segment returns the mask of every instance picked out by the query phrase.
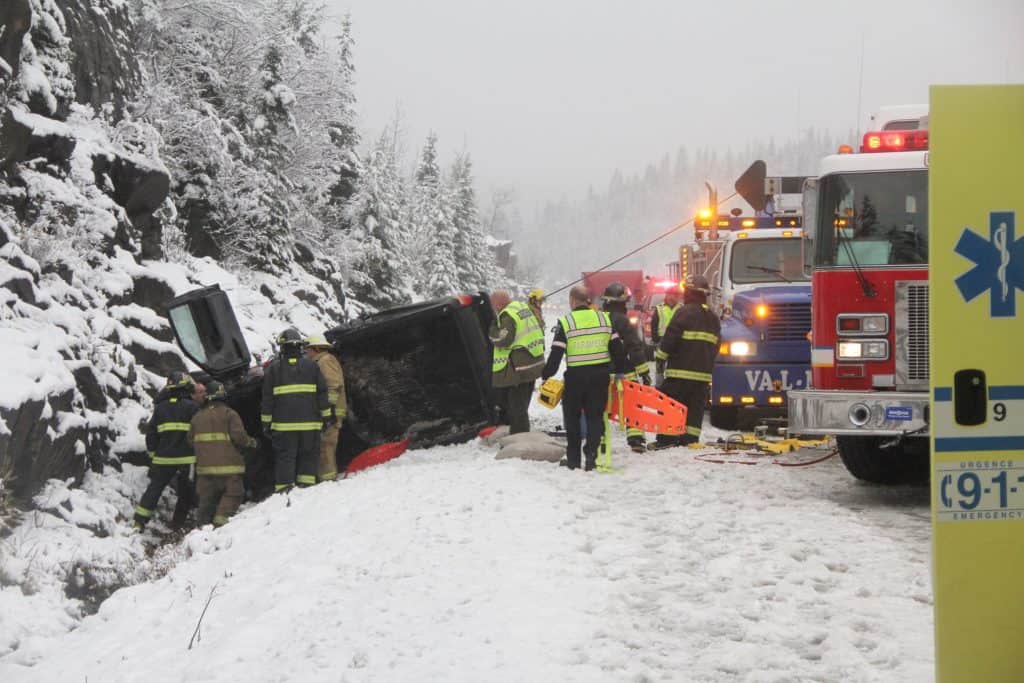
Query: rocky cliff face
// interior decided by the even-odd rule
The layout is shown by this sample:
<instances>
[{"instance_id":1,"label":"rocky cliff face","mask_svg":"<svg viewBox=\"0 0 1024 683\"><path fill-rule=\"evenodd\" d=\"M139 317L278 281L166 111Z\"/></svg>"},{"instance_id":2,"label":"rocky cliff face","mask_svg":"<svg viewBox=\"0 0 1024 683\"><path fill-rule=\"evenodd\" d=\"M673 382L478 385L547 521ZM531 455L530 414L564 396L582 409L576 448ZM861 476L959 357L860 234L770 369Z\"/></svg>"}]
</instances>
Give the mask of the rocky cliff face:
<instances>
[{"instance_id":1,"label":"rocky cliff face","mask_svg":"<svg viewBox=\"0 0 1024 683\"><path fill-rule=\"evenodd\" d=\"M186 368L166 319L165 302L188 289L216 282L233 289L245 308L239 311L243 324L267 337L265 326L293 324L307 330L323 329L342 317L340 276L311 253L302 255L302 267L277 277L254 272L229 273L209 259L197 259L163 236L164 220L177 214L167 197L171 176L158 155L161 142L156 130L128 115L128 103L140 72L132 52L132 20L125 0L6 0L0 4L0 320L0 374L8 380L0 389L0 487L27 501L48 479L81 480L85 472L126 461L145 462L140 424L148 417L152 397L171 371Z\"/></svg>"}]
</instances>

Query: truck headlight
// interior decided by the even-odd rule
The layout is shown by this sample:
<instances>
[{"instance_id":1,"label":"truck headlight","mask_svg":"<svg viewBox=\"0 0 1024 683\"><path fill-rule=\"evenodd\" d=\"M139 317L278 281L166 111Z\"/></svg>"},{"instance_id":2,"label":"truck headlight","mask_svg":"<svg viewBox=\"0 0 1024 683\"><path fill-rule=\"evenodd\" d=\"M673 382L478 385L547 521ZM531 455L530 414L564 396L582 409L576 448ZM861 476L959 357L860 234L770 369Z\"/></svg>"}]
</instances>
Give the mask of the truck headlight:
<instances>
[{"instance_id":1,"label":"truck headlight","mask_svg":"<svg viewBox=\"0 0 1024 683\"><path fill-rule=\"evenodd\" d=\"M839 360L883 360L888 358L889 353L888 340L865 340L857 341L839 342L837 356Z\"/></svg>"},{"instance_id":2,"label":"truck headlight","mask_svg":"<svg viewBox=\"0 0 1024 683\"><path fill-rule=\"evenodd\" d=\"M723 342L719 348L721 355L744 356L751 356L756 354L756 344L745 341L734 341L732 342Z\"/></svg>"}]
</instances>

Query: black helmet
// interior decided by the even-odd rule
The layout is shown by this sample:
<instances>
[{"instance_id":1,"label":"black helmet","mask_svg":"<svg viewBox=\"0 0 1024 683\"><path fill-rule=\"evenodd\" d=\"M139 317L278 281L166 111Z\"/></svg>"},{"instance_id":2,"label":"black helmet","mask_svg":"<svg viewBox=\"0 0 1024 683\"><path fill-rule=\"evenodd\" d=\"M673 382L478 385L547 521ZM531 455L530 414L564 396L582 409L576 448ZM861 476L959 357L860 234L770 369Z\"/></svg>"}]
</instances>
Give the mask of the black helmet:
<instances>
[{"instance_id":1,"label":"black helmet","mask_svg":"<svg viewBox=\"0 0 1024 683\"><path fill-rule=\"evenodd\" d=\"M191 376L184 372L178 371L174 371L169 376L165 388L170 390L190 388L193 386L194 382Z\"/></svg>"},{"instance_id":2,"label":"black helmet","mask_svg":"<svg viewBox=\"0 0 1024 683\"><path fill-rule=\"evenodd\" d=\"M215 380L211 380L206 383L207 393L207 399L212 401L215 400L225 400L227 397L227 390L221 382Z\"/></svg>"},{"instance_id":3,"label":"black helmet","mask_svg":"<svg viewBox=\"0 0 1024 683\"><path fill-rule=\"evenodd\" d=\"M702 275L689 275L684 282L684 293L699 293L706 296L710 294L710 286L706 277Z\"/></svg>"},{"instance_id":4,"label":"black helmet","mask_svg":"<svg viewBox=\"0 0 1024 683\"><path fill-rule=\"evenodd\" d=\"M279 334L276 341L277 341L278 346L283 347L295 346L300 347L305 345L305 339L298 331L293 328L288 328Z\"/></svg>"},{"instance_id":5,"label":"black helmet","mask_svg":"<svg viewBox=\"0 0 1024 683\"><path fill-rule=\"evenodd\" d=\"M612 302L627 302L631 297L631 293L630 289L620 282L612 282L605 289L602 297L605 303Z\"/></svg>"}]
</instances>

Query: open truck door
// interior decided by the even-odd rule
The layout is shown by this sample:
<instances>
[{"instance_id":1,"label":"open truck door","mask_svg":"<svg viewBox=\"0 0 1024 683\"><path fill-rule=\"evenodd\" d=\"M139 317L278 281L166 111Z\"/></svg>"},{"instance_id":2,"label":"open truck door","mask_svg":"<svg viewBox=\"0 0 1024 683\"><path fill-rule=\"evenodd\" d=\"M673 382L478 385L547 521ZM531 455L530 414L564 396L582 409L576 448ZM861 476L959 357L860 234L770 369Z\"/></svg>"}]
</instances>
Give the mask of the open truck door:
<instances>
[{"instance_id":1,"label":"open truck door","mask_svg":"<svg viewBox=\"0 0 1024 683\"><path fill-rule=\"evenodd\" d=\"M227 295L217 284L195 290L177 297L167 304L169 321L177 341L185 355L211 376L219 379L236 374L248 368L251 361L251 356Z\"/></svg>"}]
</instances>

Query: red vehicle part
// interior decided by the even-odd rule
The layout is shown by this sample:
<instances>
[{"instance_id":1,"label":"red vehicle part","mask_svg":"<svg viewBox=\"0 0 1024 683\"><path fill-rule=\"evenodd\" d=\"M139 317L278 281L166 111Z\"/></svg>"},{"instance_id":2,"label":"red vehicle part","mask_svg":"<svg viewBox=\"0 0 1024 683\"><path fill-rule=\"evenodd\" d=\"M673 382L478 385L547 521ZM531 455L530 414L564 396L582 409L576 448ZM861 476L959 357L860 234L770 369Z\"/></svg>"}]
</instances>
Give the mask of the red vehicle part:
<instances>
[{"instance_id":1,"label":"red vehicle part","mask_svg":"<svg viewBox=\"0 0 1024 683\"><path fill-rule=\"evenodd\" d=\"M358 455L351 461L346 469L346 474L350 474L388 461L397 458L407 450L410 442L407 438L403 441L383 444L373 447L364 451Z\"/></svg>"}]
</instances>

